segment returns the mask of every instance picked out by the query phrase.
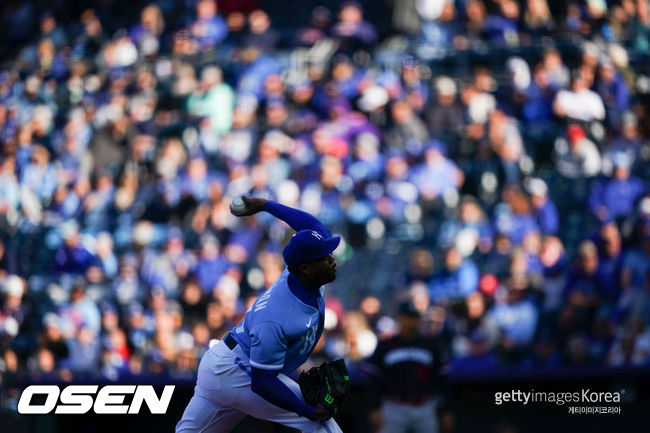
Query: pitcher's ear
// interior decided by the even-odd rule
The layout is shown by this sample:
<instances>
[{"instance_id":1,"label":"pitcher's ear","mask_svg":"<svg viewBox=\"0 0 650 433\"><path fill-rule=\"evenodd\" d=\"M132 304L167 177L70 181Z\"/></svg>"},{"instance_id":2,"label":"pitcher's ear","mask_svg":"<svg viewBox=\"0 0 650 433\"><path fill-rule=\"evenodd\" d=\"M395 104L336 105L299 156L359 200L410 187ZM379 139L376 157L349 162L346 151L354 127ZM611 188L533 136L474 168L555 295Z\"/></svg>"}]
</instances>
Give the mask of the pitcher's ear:
<instances>
[{"instance_id":1,"label":"pitcher's ear","mask_svg":"<svg viewBox=\"0 0 650 433\"><path fill-rule=\"evenodd\" d=\"M299 267L300 273L307 275L311 275L311 265L307 263L303 264L302 263Z\"/></svg>"}]
</instances>

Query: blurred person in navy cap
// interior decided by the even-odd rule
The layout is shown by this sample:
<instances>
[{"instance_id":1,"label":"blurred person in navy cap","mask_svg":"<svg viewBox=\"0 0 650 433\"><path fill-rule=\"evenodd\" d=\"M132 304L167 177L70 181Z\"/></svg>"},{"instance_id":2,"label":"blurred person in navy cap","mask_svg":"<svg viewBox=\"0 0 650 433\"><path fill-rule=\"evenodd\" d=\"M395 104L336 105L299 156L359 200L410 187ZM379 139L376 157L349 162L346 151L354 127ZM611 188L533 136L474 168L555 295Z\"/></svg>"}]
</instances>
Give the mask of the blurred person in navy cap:
<instances>
[{"instance_id":1,"label":"blurred person in navy cap","mask_svg":"<svg viewBox=\"0 0 650 433\"><path fill-rule=\"evenodd\" d=\"M336 91L338 95L342 95L349 100L352 99L358 95L360 82L362 77L362 72L357 68L348 55L341 53L337 53L331 60L331 68L330 72L332 80L330 84Z\"/></svg>"},{"instance_id":2,"label":"blurred person in navy cap","mask_svg":"<svg viewBox=\"0 0 650 433\"><path fill-rule=\"evenodd\" d=\"M377 38L377 33L374 25L369 22L364 20L363 10L360 4L354 1L345 1L341 6L338 16L339 20L334 26L332 33L341 43L340 48L342 51L352 53L358 49L367 48L376 42Z\"/></svg>"},{"instance_id":3,"label":"blurred person in navy cap","mask_svg":"<svg viewBox=\"0 0 650 433\"><path fill-rule=\"evenodd\" d=\"M588 199L588 209L601 221L608 221L632 213L637 200L647 191L647 186L643 180L631 174L631 159L626 153L618 152L612 155L613 173L607 177L603 176L599 178L593 183Z\"/></svg>"},{"instance_id":4,"label":"blurred person in navy cap","mask_svg":"<svg viewBox=\"0 0 650 433\"><path fill-rule=\"evenodd\" d=\"M296 41L299 45L309 47L313 46L319 40L328 36L330 32L328 28L331 20L331 12L324 6L316 6L311 12L308 26L299 29L296 35Z\"/></svg>"},{"instance_id":5,"label":"blurred person in navy cap","mask_svg":"<svg viewBox=\"0 0 650 433\"><path fill-rule=\"evenodd\" d=\"M563 322L569 324L574 321L576 328L586 332L598 306L602 304L603 296L607 291L598 272L600 260L597 247L593 241L585 240L579 244L575 266L571 270L563 294L565 301L559 316L561 327Z\"/></svg>"},{"instance_id":6,"label":"blurred person in navy cap","mask_svg":"<svg viewBox=\"0 0 650 433\"><path fill-rule=\"evenodd\" d=\"M399 304L397 311L398 334L388 339L379 342L375 351L363 366L363 370L371 376L368 396L371 403L370 421L374 428L386 433L399 432L409 429L422 433L439 431L436 411L450 405L447 381L447 368L448 352L442 340L436 337L426 337L421 334L421 314L410 299ZM441 400L436 407L433 397L437 397Z\"/></svg>"},{"instance_id":7,"label":"blurred person in navy cap","mask_svg":"<svg viewBox=\"0 0 650 433\"><path fill-rule=\"evenodd\" d=\"M168 367L166 362L159 349L154 349L149 351L145 359L145 366L144 370L147 374L155 376L163 376L163 377L168 375Z\"/></svg>"},{"instance_id":8,"label":"blurred person in navy cap","mask_svg":"<svg viewBox=\"0 0 650 433\"><path fill-rule=\"evenodd\" d=\"M521 108L521 117L524 122L528 136L541 144L535 148L536 160L544 159L540 162L547 162L549 157L547 147L541 145L547 137L553 136L554 128L552 108L552 103L554 95L554 90L551 86L551 79L548 72L541 63L534 66L532 72L532 81L525 91L525 100Z\"/></svg>"},{"instance_id":9,"label":"blurred person in navy cap","mask_svg":"<svg viewBox=\"0 0 650 433\"><path fill-rule=\"evenodd\" d=\"M421 65L416 57L409 55L405 55L401 60L401 67L400 74L402 87L404 91L404 97L416 112L421 113L429 97L429 88L427 82L423 79L421 71Z\"/></svg>"},{"instance_id":10,"label":"blurred person in navy cap","mask_svg":"<svg viewBox=\"0 0 650 433\"><path fill-rule=\"evenodd\" d=\"M85 58L93 62L95 57L99 52L106 39L101 22L93 9L86 9L81 15L80 20L83 25L84 31L81 35L78 36L72 47L72 56L76 58Z\"/></svg>"},{"instance_id":11,"label":"blurred person in navy cap","mask_svg":"<svg viewBox=\"0 0 650 433\"><path fill-rule=\"evenodd\" d=\"M609 56L603 53L600 57L599 62L598 75L594 85L595 91L599 94L602 99L606 109L608 124L614 129L620 129L621 125L622 116L630 107L630 93L627 83L621 74L616 68Z\"/></svg>"},{"instance_id":12,"label":"blurred person in navy cap","mask_svg":"<svg viewBox=\"0 0 650 433\"><path fill-rule=\"evenodd\" d=\"M635 163L639 159L642 146L642 138L640 135L638 125L638 118L632 111L626 111L621 117L620 127L615 135L607 142L604 153L604 173L611 171L610 162L616 152L623 152L631 158L631 164L634 168Z\"/></svg>"},{"instance_id":13,"label":"blurred person in navy cap","mask_svg":"<svg viewBox=\"0 0 650 433\"><path fill-rule=\"evenodd\" d=\"M150 344L150 341L155 331L155 322L150 312L146 311L142 305L136 301L132 301L128 306L126 310L127 316L126 321L128 332L128 341L131 347L136 351L142 351L148 348Z\"/></svg>"},{"instance_id":14,"label":"blurred person in navy cap","mask_svg":"<svg viewBox=\"0 0 650 433\"><path fill-rule=\"evenodd\" d=\"M120 256L118 274L112 279L112 289L115 294L116 298L119 303L124 305L136 299L140 300L144 300L145 296L145 291L144 286L138 275L139 260L135 254L131 253L127 253Z\"/></svg>"},{"instance_id":15,"label":"blurred person in navy cap","mask_svg":"<svg viewBox=\"0 0 650 433\"><path fill-rule=\"evenodd\" d=\"M530 195L533 212L540 230L543 235L551 235L557 233L559 226L559 216L557 208L551 199L548 194L548 188L545 182L539 178L527 178L524 183L526 190Z\"/></svg>"},{"instance_id":16,"label":"blurred person in navy cap","mask_svg":"<svg viewBox=\"0 0 650 433\"><path fill-rule=\"evenodd\" d=\"M221 253L219 240L213 235L207 233L201 236L201 249L196 268L197 281L201 289L205 293L211 293L219 279L226 271L230 265L227 259Z\"/></svg>"},{"instance_id":17,"label":"blurred person in navy cap","mask_svg":"<svg viewBox=\"0 0 650 433\"><path fill-rule=\"evenodd\" d=\"M271 19L267 13L261 9L258 9L251 12L248 18L249 26L249 33L245 38L245 43L258 46L265 52L272 52L279 40L279 34L271 25Z\"/></svg>"},{"instance_id":18,"label":"blurred person in navy cap","mask_svg":"<svg viewBox=\"0 0 650 433\"><path fill-rule=\"evenodd\" d=\"M471 248L467 248L462 251L463 256L467 256L473 253L476 247L483 255L492 249L494 232L490 221L481 205L477 199L470 195L466 195L461 198L455 217L446 219L442 224L438 236L438 245L444 249L459 243L460 238L469 236L472 241L470 244Z\"/></svg>"},{"instance_id":19,"label":"blurred person in navy cap","mask_svg":"<svg viewBox=\"0 0 650 433\"><path fill-rule=\"evenodd\" d=\"M275 97L267 100L264 112L264 130L269 131L274 129L288 134L288 127L289 113L283 97L279 98ZM267 78L267 84L269 81Z\"/></svg>"},{"instance_id":20,"label":"blurred person in navy cap","mask_svg":"<svg viewBox=\"0 0 650 433\"><path fill-rule=\"evenodd\" d=\"M83 238L79 230L79 226L76 220L70 220L61 225L63 243L58 249L55 254L54 260L58 271L74 274L83 274L91 264L94 258L87 244L83 242Z\"/></svg>"}]
</instances>

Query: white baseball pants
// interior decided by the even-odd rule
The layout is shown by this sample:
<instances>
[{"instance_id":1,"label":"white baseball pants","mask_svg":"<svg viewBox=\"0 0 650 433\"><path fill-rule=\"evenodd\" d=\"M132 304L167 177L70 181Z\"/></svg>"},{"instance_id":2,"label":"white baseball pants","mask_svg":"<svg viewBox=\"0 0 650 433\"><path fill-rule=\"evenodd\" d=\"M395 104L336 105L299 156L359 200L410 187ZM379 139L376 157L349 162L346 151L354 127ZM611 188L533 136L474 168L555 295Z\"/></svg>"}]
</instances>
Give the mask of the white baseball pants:
<instances>
[{"instance_id":1,"label":"white baseball pants","mask_svg":"<svg viewBox=\"0 0 650 433\"><path fill-rule=\"evenodd\" d=\"M251 390L250 366L248 359L238 345L232 351L220 340L202 358L199 367L195 392L176 427L176 433L227 433L248 414L254 417L282 424L304 432L329 433L342 433L341 429L333 419L323 422L312 421L295 413L273 405ZM285 375L279 374L279 379L300 398L303 398L298 384Z\"/></svg>"}]
</instances>

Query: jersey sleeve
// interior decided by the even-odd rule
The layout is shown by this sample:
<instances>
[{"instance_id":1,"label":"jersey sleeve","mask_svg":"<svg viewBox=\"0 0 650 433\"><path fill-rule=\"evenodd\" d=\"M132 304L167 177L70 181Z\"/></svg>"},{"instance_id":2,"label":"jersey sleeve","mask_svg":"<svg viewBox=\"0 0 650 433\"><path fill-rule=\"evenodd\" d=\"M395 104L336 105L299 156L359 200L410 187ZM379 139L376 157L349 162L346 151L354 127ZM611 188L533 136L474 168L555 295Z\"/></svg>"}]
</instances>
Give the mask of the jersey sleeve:
<instances>
[{"instance_id":1,"label":"jersey sleeve","mask_svg":"<svg viewBox=\"0 0 650 433\"><path fill-rule=\"evenodd\" d=\"M332 236L331 232L320 220L306 212L286 206L280 204L269 200L265 205L264 210L279 219L285 221L293 230L298 231L308 229L317 231L323 236L328 238Z\"/></svg>"},{"instance_id":2,"label":"jersey sleeve","mask_svg":"<svg viewBox=\"0 0 650 433\"><path fill-rule=\"evenodd\" d=\"M287 339L280 325L274 322L263 322L253 327L250 331L251 344L250 351L250 365L259 369L270 370L279 370L283 368L287 349Z\"/></svg>"}]
</instances>

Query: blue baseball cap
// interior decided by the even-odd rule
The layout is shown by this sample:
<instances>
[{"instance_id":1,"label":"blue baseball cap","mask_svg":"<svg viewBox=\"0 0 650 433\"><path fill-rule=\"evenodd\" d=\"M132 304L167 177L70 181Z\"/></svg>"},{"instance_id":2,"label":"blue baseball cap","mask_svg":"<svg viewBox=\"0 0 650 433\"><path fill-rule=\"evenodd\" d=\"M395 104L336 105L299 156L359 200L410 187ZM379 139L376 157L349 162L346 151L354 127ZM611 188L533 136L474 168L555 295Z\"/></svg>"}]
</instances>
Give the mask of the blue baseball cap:
<instances>
[{"instance_id":1,"label":"blue baseball cap","mask_svg":"<svg viewBox=\"0 0 650 433\"><path fill-rule=\"evenodd\" d=\"M286 246L283 251L283 256L286 264L290 267L296 267L323 257L333 252L338 246L340 242L340 237L336 236L327 238L315 230L308 229L299 231L292 237Z\"/></svg>"}]
</instances>

